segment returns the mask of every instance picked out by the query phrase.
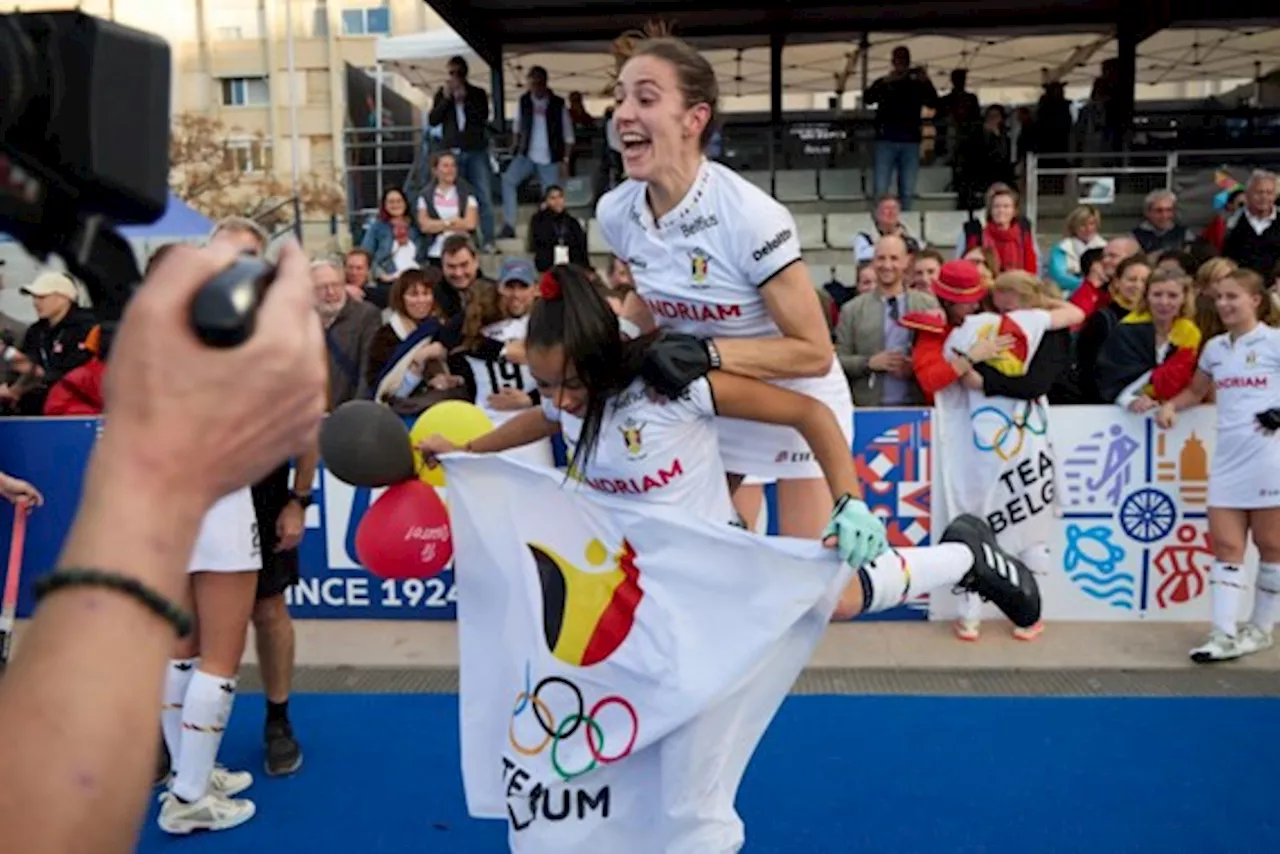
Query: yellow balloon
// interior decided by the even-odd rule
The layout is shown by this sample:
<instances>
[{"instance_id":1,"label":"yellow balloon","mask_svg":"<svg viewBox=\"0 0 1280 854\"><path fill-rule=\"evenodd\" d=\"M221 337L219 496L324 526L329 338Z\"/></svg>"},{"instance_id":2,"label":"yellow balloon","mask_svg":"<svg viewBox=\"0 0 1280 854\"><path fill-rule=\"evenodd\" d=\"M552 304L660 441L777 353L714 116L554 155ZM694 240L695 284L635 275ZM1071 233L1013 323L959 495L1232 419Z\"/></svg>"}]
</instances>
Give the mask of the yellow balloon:
<instances>
[{"instance_id":1,"label":"yellow balloon","mask_svg":"<svg viewBox=\"0 0 1280 854\"><path fill-rule=\"evenodd\" d=\"M430 407L419 416L410 432L410 441L413 448L415 468L418 472L420 479L431 486L442 487L445 483L443 467L428 468L416 448L418 444L433 435L440 435L456 445L461 446L493 430L493 424L479 407L464 401L444 401Z\"/></svg>"}]
</instances>

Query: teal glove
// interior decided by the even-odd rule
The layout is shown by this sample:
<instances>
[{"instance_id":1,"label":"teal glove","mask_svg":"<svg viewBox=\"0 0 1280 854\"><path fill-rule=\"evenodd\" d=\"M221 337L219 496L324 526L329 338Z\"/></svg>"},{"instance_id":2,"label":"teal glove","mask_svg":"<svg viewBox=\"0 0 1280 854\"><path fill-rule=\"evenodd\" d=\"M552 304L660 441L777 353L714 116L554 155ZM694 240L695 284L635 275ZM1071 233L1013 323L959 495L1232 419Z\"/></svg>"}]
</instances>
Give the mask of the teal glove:
<instances>
[{"instance_id":1,"label":"teal glove","mask_svg":"<svg viewBox=\"0 0 1280 854\"><path fill-rule=\"evenodd\" d=\"M831 519L822 535L824 542L831 538L836 540L836 548L842 560L857 568L874 560L889 550L886 531L883 522L871 512L865 503L846 494L836 504Z\"/></svg>"}]
</instances>

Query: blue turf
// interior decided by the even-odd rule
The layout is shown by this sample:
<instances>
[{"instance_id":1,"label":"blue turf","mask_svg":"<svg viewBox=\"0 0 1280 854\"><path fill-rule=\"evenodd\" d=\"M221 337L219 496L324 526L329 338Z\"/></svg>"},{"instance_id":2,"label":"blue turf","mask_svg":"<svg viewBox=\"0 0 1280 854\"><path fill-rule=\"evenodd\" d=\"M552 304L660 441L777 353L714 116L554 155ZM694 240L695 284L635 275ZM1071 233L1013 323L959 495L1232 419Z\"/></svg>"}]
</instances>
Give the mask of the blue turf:
<instances>
[{"instance_id":1,"label":"blue turf","mask_svg":"<svg viewBox=\"0 0 1280 854\"><path fill-rule=\"evenodd\" d=\"M749 854L833 854L847 851L880 854L974 854L978 852L1116 854L1203 854L1280 851L1280 744L1275 737L1280 700L843 697L789 697L756 756L740 796ZM155 827L153 810L143 831L142 852L421 852L425 854L494 854L505 850L505 827L466 817L459 774L456 697L427 695L315 695L295 697L290 709L306 751L306 763L297 777L274 781L260 774L261 697L241 696L221 756L229 766L254 770L258 816L229 833L170 839Z\"/></svg>"}]
</instances>

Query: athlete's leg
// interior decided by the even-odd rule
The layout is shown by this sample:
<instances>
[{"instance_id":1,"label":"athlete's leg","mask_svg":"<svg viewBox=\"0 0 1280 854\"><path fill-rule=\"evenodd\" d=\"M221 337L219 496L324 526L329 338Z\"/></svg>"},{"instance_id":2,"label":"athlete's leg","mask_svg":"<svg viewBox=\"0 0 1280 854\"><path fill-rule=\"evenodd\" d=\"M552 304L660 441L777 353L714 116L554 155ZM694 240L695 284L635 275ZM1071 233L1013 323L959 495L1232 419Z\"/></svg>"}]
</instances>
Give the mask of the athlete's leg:
<instances>
[{"instance_id":1,"label":"athlete's leg","mask_svg":"<svg viewBox=\"0 0 1280 854\"><path fill-rule=\"evenodd\" d=\"M1211 507L1208 511L1210 537L1215 559L1210 572L1210 590L1212 614L1212 625L1210 635L1206 643L1192 650L1190 656L1195 661L1203 663L1234 659L1241 655L1236 639L1240 599L1247 585L1243 569L1243 563L1247 542L1249 515L1245 510Z\"/></svg>"},{"instance_id":2,"label":"athlete's leg","mask_svg":"<svg viewBox=\"0 0 1280 854\"><path fill-rule=\"evenodd\" d=\"M163 743L169 758L169 771L174 769L180 751L183 707L187 690L198 663L199 650L198 646L199 626L196 621L190 634L176 642L173 655L166 670L161 719ZM181 597L175 603L187 613L194 615L192 586L190 582L184 587Z\"/></svg>"},{"instance_id":3,"label":"athlete's leg","mask_svg":"<svg viewBox=\"0 0 1280 854\"><path fill-rule=\"evenodd\" d=\"M747 530L755 531L759 520L764 501L764 487L760 484L741 484L731 492L734 507L746 526Z\"/></svg>"},{"instance_id":4,"label":"athlete's leg","mask_svg":"<svg viewBox=\"0 0 1280 854\"><path fill-rule=\"evenodd\" d=\"M1250 532L1259 553L1260 559L1255 587L1255 598L1249 622L1242 627L1237 639L1242 654L1249 654L1269 648L1273 643L1272 632L1280 599L1280 508L1266 508L1248 512Z\"/></svg>"},{"instance_id":5,"label":"athlete's leg","mask_svg":"<svg viewBox=\"0 0 1280 854\"><path fill-rule=\"evenodd\" d=\"M241 572L198 572L193 575L195 611L200 626L199 643L201 658L186 692L182 714L182 736L175 762L176 770L171 788L172 797L166 798L158 820L162 828L171 833L188 833L196 829L217 830L236 826L254 816L254 804L244 799L230 800L228 795L242 790L253 780L249 774L223 772L214 784L216 757L234 701L238 668L243 651L257 583L257 570Z\"/></svg>"}]
</instances>

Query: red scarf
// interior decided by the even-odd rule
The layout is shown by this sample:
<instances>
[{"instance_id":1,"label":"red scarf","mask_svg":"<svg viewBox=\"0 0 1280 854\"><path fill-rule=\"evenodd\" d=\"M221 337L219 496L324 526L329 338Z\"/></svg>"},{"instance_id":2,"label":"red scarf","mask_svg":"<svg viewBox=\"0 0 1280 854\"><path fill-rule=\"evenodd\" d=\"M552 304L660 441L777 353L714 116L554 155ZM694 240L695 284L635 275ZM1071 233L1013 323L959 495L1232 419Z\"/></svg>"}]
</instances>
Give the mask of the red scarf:
<instances>
[{"instance_id":1,"label":"red scarf","mask_svg":"<svg viewBox=\"0 0 1280 854\"><path fill-rule=\"evenodd\" d=\"M994 251L999 259L1002 271L1021 270L1036 274L1038 270L1036 254L1031 235L1027 234L1017 220L1005 228L989 221L983 228L982 245Z\"/></svg>"}]
</instances>

